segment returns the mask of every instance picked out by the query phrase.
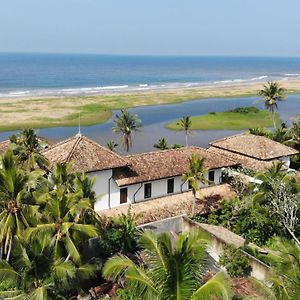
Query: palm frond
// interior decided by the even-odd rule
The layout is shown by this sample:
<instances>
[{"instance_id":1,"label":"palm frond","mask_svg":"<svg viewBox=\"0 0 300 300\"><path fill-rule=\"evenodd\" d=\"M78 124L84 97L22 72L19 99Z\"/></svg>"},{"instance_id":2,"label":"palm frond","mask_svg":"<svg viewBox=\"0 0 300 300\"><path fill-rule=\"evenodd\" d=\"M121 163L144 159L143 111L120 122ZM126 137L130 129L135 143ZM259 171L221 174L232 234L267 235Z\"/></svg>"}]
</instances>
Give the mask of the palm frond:
<instances>
[{"instance_id":1,"label":"palm frond","mask_svg":"<svg viewBox=\"0 0 300 300\"><path fill-rule=\"evenodd\" d=\"M114 280L118 280L124 273L128 268L133 267L134 267L134 263L127 257L123 255L120 254L108 259L103 268L103 274L104 278Z\"/></svg>"},{"instance_id":2,"label":"palm frond","mask_svg":"<svg viewBox=\"0 0 300 300\"><path fill-rule=\"evenodd\" d=\"M213 296L214 297L219 298L223 300L228 300L232 297L228 278L226 276L223 272L219 272L209 280L196 291L194 293L191 299L192 300L211 300Z\"/></svg>"}]
</instances>

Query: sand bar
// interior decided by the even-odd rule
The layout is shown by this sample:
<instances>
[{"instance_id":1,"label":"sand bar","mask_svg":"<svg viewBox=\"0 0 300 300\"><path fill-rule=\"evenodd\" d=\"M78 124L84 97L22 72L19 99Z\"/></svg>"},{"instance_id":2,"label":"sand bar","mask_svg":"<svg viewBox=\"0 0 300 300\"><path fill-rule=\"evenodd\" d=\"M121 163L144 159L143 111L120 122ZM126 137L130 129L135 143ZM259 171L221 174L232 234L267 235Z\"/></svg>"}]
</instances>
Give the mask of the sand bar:
<instances>
[{"instance_id":1,"label":"sand bar","mask_svg":"<svg viewBox=\"0 0 300 300\"><path fill-rule=\"evenodd\" d=\"M81 114L82 125L92 125L106 122L111 116L112 110L124 108L171 103L177 103L185 101L198 99L219 98L247 97L256 95L262 87L264 83L234 83L230 84L197 86L197 87L176 88L161 90L154 90L125 93L124 92L99 94L91 96L55 97L40 98L34 97L0 98L0 131L19 129L27 127L40 128L60 126L76 126L78 122L78 115ZM295 94L300 93L300 80L281 80L280 84L287 89L289 94Z\"/></svg>"}]
</instances>

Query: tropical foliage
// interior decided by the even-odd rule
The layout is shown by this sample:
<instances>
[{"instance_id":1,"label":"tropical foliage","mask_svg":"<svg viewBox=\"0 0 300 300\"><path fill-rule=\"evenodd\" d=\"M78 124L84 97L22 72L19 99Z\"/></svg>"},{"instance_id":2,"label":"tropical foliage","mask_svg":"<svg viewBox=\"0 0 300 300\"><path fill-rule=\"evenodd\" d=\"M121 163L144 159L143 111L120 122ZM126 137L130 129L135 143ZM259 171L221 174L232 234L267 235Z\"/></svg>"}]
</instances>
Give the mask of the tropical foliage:
<instances>
[{"instance_id":1,"label":"tropical foliage","mask_svg":"<svg viewBox=\"0 0 300 300\"><path fill-rule=\"evenodd\" d=\"M259 95L263 98L266 109L268 109L271 113L273 118L273 122L274 128L276 128L275 119L275 112L278 108L278 106L277 102L279 101L283 101L285 98L285 89L280 86L278 82L269 82L265 85L264 85L263 89L259 91Z\"/></svg>"},{"instance_id":2,"label":"tropical foliage","mask_svg":"<svg viewBox=\"0 0 300 300\"><path fill-rule=\"evenodd\" d=\"M189 234L182 234L175 238L165 233L158 235L150 231L146 231L141 234L139 241L139 246L143 249L142 253L133 260L126 256L120 254L109 259L104 266L103 273L104 277L121 283L125 281L124 287L134 295L136 299L150 300L159 299L178 299L185 300L195 299L210 300L214 297L219 298L224 300L229 299L231 295L228 281L224 273L218 273L206 282L203 281L203 276L205 269L207 239L202 236L200 232L192 232Z\"/></svg>"},{"instance_id":3,"label":"tropical foliage","mask_svg":"<svg viewBox=\"0 0 300 300\"><path fill-rule=\"evenodd\" d=\"M208 182L206 175L208 171L204 164L205 159L196 154L192 154L192 155L189 159L189 168L182 176L182 181L187 182L192 189L193 196L192 215L193 217L195 209L196 195L197 191L199 191L199 183L204 184Z\"/></svg>"},{"instance_id":4,"label":"tropical foliage","mask_svg":"<svg viewBox=\"0 0 300 300\"><path fill-rule=\"evenodd\" d=\"M191 133L192 121L190 116L183 116L180 120L179 122L181 129L185 132L186 146L188 146L188 135Z\"/></svg>"},{"instance_id":5,"label":"tropical foliage","mask_svg":"<svg viewBox=\"0 0 300 300\"><path fill-rule=\"evenodd\" d=\"M297 242L300 231L298 218L300 205L299 200L299 185L293 177L282 170L282 164L274 164L269 170L257 174L257 179L262 180L261 184L247 183L236 176L231 183L237 195L237 199L224 200L220 205L220 209L206 216L195 217L196 220L217 225L219 224L231 230L237 234L258 245L265 245L273 236L291 237Z\"/></svg>"},{"instance_id":6,"label":"tropical foliage","mask_svg":"<svg viewBox=\"0 0 300 300\"><path fill-rule=\"evenodd\" d=\"M122 143L124 147L124 148L128 153L132 146L132 136L134 132L138 132L142 126L141 120L139 119L137 115L131 113L127 110L123 108L120 115L117 114L115 120L114 119L115 126L113 127L113 131L122 135Z\"/></svg>"},{"instance_id":7,"label":"tropical foliage","mask_svg":"<svg viewBox=\"0 0 300 300\"><path fill-rule=\"evenodd\" d=\"M69 165L57 165L49 174L45 165L40 165L45 161L45 157L40 160L42 147L32 131L28 130L11 139L11 148L1 157L0 164L0 284L0 298L9 299L34 299L38 300L51 299L57 299L59 295L70 296L78 294L88 278L95 276L95 266L87 261L82 254L89 238L98 236L99 233L93 218L93 206L95 199L95 194L93 190L93 180L88 178L85 174L72 173Z\"/></svg>"}]
</instances>

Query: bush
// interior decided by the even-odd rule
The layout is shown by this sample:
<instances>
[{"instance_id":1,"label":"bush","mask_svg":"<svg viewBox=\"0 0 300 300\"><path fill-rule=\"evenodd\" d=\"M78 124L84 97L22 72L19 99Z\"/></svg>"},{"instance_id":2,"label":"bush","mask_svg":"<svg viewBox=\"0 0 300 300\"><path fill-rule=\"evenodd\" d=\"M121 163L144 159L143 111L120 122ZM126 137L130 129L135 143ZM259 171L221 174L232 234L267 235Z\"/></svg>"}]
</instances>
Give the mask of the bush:
<instances>
[{"instance_id":1,"label":"bush","mask_svg":"<svg viewBox=\"0 0 300 300\"><path fill-rule=\"evenodd\" d=\"M241 252L241 250L231 245L229 245L224 247L224 250L219 262L221 266L225 267L230 277L242 277L249 276L251 272L251 268L249 259L246 256L246 255Z\"/></svg>"},{"instance_id":2,"label":"bush","mask_svg":"<svg viewBox=\"0 0 300 300\"><path fill-rule=\"evenodd\" d=\"M246 114L255 113L253 114L258 113L259 113L260 110L257 108L252 106L250 107L238 107L234 109L227 111L230 112L235 113Z\"/></svg>"},{"instance_id":3,"label":"bush","mask_svg":"<svg viewBox=\"0 0 300 300\"><path fill-rule=\"evenodd\" d=\"M137 231L136 226L139 215L131 214L130 208L127 213L115 218L111 219L102 219L101 238L99 241L101 256L103 258L107 258L112 256L119 252L124 253L133 253L137 250L137 246L136 239Z\"/></svg>"}]
</instances>

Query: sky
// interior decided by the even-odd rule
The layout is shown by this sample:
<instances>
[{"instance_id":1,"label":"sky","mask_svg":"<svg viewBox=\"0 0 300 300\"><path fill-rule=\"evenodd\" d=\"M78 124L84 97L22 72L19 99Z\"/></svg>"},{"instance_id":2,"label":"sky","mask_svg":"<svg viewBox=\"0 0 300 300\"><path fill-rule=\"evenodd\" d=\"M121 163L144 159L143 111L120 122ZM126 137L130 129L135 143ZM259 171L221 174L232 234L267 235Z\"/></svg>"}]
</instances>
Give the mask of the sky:
<instances>
[{"instance_id":1,"label":"sky","mask_svg":"<svg viewBox=\"0 0 300 300\"><path fill-rule=\"evenodd\" d=\"M300 0L295 0L0 0L0 52L32 52L65 53L131 54L136 55L199 55L266 56L300 56L300 40L299 36L300 26Z\"/></svg>"}]
</instances>

